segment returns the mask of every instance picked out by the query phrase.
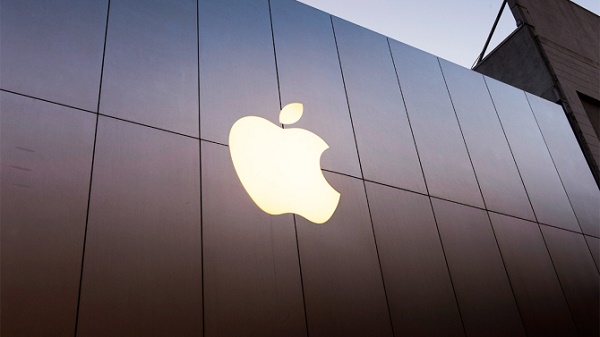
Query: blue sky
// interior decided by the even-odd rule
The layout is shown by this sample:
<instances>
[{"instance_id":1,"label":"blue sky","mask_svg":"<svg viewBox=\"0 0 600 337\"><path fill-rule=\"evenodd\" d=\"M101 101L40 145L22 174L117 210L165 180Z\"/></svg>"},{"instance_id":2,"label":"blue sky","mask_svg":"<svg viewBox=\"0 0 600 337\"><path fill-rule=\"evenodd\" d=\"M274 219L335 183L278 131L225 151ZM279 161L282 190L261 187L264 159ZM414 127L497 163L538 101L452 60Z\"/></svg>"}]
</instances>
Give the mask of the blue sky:
<instances>
[{"instance_id":1,"label":"blue sky","mask_svg":"<svg viewBox=\"0 0 600 337\"><path fill-rule=\"evenodd\" d=\"M375 31L466 67L470 68L483 47L503 0L457 0L453 1L401 0L299 0L299 1ZM490 47L492 48L512 32L516 26L510 11L506 10L499 24ZM600 13L600 0L578 0L574 2L597 14Z\"/></svg>"}]
</instances>

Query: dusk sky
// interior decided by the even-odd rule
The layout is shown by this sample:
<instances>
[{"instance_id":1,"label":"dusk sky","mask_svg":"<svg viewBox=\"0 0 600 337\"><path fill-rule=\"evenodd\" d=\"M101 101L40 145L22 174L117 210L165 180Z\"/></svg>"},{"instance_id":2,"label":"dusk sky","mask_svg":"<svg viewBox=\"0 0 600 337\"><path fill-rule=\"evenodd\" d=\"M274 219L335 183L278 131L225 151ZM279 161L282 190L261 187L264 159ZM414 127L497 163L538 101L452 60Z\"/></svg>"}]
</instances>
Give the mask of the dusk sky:
<instances>
[{"instance_id":1,"label":"dusk sky","mask_svg":"<svg viewBox=\"0 0 600 337\"><path fill-rule=\"evenodd\" d=\"M466 67L470 68L481 51L502 3L502 0L467 0L445 1L403 0L298 0L307 4L357 24ZM514 20L509 10L505 9L504 15L500 22L488 51L500 42L516 28ZM600 13L600 0L579 0L574 2L595 13Z\"/></svg>"}]
</instances>

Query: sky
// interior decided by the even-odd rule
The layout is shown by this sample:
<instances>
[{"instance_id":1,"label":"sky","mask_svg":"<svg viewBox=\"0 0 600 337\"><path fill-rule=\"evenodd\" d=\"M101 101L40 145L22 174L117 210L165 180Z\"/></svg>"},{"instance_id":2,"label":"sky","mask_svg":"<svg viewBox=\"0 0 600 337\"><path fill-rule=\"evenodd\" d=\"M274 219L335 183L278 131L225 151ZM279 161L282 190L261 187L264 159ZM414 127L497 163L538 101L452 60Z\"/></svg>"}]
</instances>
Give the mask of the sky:
<instances>
[{"instance_id":1,"label":"sky","mask_svg":"<svg viewBox=\"0 0 600 337\"><path fill-rule=\"evenodd\" d=\"M452 1L436 0L298 0L304 3L354 23L466 67L470 68L482 50L503 0L456 0ZM509 9L505 8L504 14L498 25L488 51L490 51L517 27ZM578 0L574 2L596 14L600 13L600 0Z\"/></svg>"}]
</instances>

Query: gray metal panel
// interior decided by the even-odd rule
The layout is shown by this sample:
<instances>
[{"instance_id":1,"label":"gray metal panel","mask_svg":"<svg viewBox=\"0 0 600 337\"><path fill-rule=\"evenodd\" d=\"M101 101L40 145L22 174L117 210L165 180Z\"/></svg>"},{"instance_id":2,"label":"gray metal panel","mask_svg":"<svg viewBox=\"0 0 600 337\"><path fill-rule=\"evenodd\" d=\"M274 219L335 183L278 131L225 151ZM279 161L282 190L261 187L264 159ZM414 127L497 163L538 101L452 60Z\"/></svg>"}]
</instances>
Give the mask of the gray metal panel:
<instances>
[{"instance_id":1,"label":"gray metal panel","mask_svg":"<svg viewBox=\"0 0 600 337\"><path fill-rule=\"evenodd\" d=\"M476 206L483 207L483 201L458 123L441 71L438 61L436 57L399 42L390 40L390 44L407 110L410 119L423 168L427 185L431 195Z\"/></svg>"},{"instance_id":2,"label":"gray metal panel","mask_svg":"<svg viewBox=\"0 0 600 337\"><path fill-rule=\"evenodd\" d=\"M538 221L544 223L576 231L580 231L578 224L568 199L552 161L523 91L489 78L485 77L492 98L524 183L529 196Z\"/></svg>"},{"instance_id":3,"label":"gray metal panel","mask_svg":"<svg viewBox=\"0 0 600 337\"><path fill-rule=\"evenodd\" d=\"M239 118L249 115L260 116L277 123L279 114L279 105L277 79L269 12L268 0L241 1L235 0L199 0L200 84L200 104L201 138L227 145L230 128Z\"/></svg>"},{"instance_id":4,"label":"gray metal panel","mask_svg":"<svg viewBox=\"0 0 600 337\"><path fill-rule=\"evenodd\" d=\"M311 223L299 216L296 216L300 256L304 285L309 336L392 336L391 326L376 248L372 230L363 182L350 177L326 172L325 177L341 195L339 206L329 221L321 225Z\"/></svg>"},{"instance_id":5,"label":"gray metal panel","mask_svg":"<svg viewBox=\"0 0 600 337\"><path fill-rule=\"evenodd\" d=\"M538 225L534 223L498 214L490 213L491 220L509 276L520 311L528 336L551 337L576 336L577 332L550 257Z\"/></svg>"},{"instance_id":6,"label":"gray metal panel","mask_svg":"<svg viewBox=\"0 0 600 337\"><path fill-rule=\"evenodd\" d=\"M265 213L256 206L244 189L236 175L227 147L202 141L201 145L202 159L202 189L204 261L205 327L206 336L306 336L305 321L299 263L293 217L289 215L272 216Z\"/></svg>"},{"instance_id":7,"label":"gray metal panel","mask_svg":"<svg viewBox=\"0 0 600 337\"><path fill-rule=\"evenodd\" d=\"M437 199L432 199L434 211L453 282L466 331L468 336L525 336L525 331L511 289L495 239L489 219L485 211Z\"/></svg>"},{"instance_id":8,"label":"gray metal panel","mask_svg":"<svg viewBox=\"0 0 600 337\"><path fill-rule=\"evenodd\" d=\"M45 335L64 336L72 334L75 322L86 216L95 124L95 115L7 93L0 92L0 134L1 178L0 197L2 201L1 224L1 327L0 336L41 336Z\"/></svg>"},{"instance_id":9,"label":"gray metal panel","mask_svg":"<svg viewBox=\"0 0 600 337\"><path fill-rule=\"evenodd\" d=\"M586 236L585 237L585 238L588 244L588 246L592 254L594 260L599 271L600 271L600 239L594 237Z\"/></svg>"},{"instance_id":10,"label":"gray metal panel","mask_svg":"<svg viewBox=\"0 0 600 337\"><path fill-rule=\"evenodd\" d=\"M0 88L9 90L93 111L97 108L108 1L87 0L81 1L49 1L39 0L35 1L3 0L0 15L0 40L2 44L0 51Z\"/></svg>"},{"instance_id":11,"label":"gray metal panel","mask_svg":"<svg viewBox=\"0 0 600 337\"><path fill-rule=\"evenodd\" d=\"M542 231L564 292L580 335L594 337L600 335L599 326L600 308L599 297L600 277L583 235L578 234L547 226L541 226Z\"/></svg>"},{"instance_id":12,"label":"gray metal panel","mask_svg":"<svg viewBox=\"0 0 600 337\"><path fill-rule=\"evenodd\" d=\"M272 2L273 28L277 58L282 106L294 102L304 103L304 114L301 120L292 126L307 129L323 138L331 148L322 155L322 168L361 178L361 173L351 120L348 108L330 16L325 13L293 0L278 0Z\"/></svg>"},{"instance_id":13,"label":"gray metal panel","mask_svg":"<svg viewBox=\"0 0 600 337\"><path fill-rule=\"evenodd\" d=\"M600 192L588 165L561 106L532 95L526 94L538 124L571 203L583 232L597 237L600 236Z\"/></svg>"},{"instance_id":14,"label":"gray metal panel","mask_svg":"<svg viewBox=\"0 0 600 337\"><path fill-rule=\"evenodd\" d=\"M347 92L364 176L367 179L419 192L427 193L411 130L402 99L386 37L377 34L343 20L334 18L334 25Z\"/></svg>"},{"instance_id":15,"label":"gray metal panel","mask_svg":"<svg viewBox=\"0 0 600 337\"><path fill-rule=\"evenodd\" d=\"M372 183L367 183L367 193L386 287L395 335L400 336L464 336L463 328L434 217L428 197Z\"/></svg>"},{"instance_id":16,"label":"gray metal panel","mask_svg":"<svg viewBox=\"0 0 600 337\"><path fill-rule=\"evenodd\" d=\"M192 136L198 137L198 66L196 1L188 0L171 2L160 0L141 1L129 0L111 1L100 107L101 113Z\"/></svg>"},{"instance_id":17,"label":"gray metal panel","mask_svg":"<svg viewBox=\"0 0 600 337\"><path fill-rule=\"evenodd\" d=\"M98 128L90 202L77 336L200 336L202 332L202 300L199 147L198 140L100 116Z\"/></svg>"},{"instance_id":18,"label":"gray metal panel","mask_svg":"<svg viewBox=\"0 0 600 337\"><path fill-rule=\"evenodd\" d=\"M492 102L482 75L441 59L441 64L450 95L473 163L487 208L499 212L531 220L535 220L531 206Z\"/></svg>"}]
</instances>

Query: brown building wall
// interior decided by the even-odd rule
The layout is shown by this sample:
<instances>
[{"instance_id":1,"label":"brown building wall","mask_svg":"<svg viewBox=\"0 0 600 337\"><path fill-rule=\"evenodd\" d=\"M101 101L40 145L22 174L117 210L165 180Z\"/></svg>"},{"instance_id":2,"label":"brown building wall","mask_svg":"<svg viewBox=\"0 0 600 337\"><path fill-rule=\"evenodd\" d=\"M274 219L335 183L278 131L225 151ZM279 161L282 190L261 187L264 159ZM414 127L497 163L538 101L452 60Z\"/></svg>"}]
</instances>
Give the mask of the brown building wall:
<instances>
[{"instance_id":1,"label":"brown building wall","mask_svg":"<svg viewBox=\"0 0 600 337\"><path fill-rule=\"evenodd\" d=\"M0 312L1 337L64 336L87 337L196 337L237 336L284 337L443 336L448 337L599 336L600 284L598 245L600 241L600 194L563 112L558 105L291 0L128 0L44 1L0 0ZM281 106L300 101L306 106L301 120L279 133L312 132L330 146L322 155L323 176L340 195L339 206L326 224L312 224L300 214L269 215L256 205L237 176L227 139L233 124L247 115L277 123ZM285 147L276 139L267 153L299 156L302 145ZM294 172L290 161L280 158L281 173Z\"/></svg>"}]
</instances>

